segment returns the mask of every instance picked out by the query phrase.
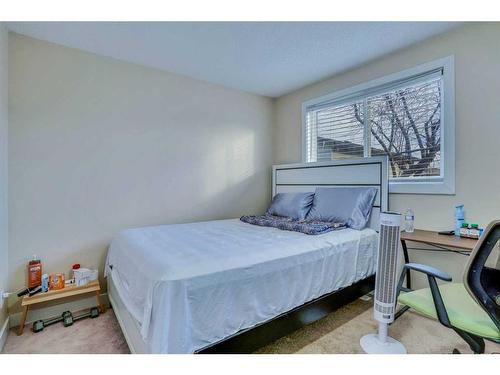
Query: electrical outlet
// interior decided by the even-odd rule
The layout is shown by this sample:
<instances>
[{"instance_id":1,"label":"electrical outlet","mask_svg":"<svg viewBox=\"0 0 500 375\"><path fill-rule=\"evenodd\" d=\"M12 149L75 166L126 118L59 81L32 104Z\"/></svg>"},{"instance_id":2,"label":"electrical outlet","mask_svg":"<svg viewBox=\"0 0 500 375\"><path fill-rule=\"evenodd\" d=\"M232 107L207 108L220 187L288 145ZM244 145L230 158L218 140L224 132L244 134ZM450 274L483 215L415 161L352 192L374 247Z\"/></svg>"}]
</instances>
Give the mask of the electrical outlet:
<instances>
[{"instance_id":1,"label":"electrical outlet","mask_svg":"<svg viewBox=\"0 0 500 375\"><path fill-rule=\"evenodd\" d=\"M7 300L12 293L6 292L5 290L1 289L0 290L0 311L4 306L4 300Z\"/></svg>"}]
</instances>

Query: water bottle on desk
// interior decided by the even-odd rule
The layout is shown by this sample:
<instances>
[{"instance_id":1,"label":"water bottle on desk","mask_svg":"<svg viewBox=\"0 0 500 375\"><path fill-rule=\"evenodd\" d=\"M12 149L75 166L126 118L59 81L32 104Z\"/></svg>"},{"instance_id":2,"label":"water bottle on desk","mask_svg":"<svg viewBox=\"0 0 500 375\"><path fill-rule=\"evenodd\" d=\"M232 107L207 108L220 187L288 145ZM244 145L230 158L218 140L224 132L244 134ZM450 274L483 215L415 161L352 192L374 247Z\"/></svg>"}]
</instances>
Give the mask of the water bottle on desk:
<instances>
[{"instance_id":1,"label":"water bottle on desk","mask_svg":"<svg viewBox=\"0 0 500 375\"><path fill-rule=\"evenodd\" d=\"M407 209L407 210L404 217L405 221L404 222L404 226L405 232L410 233L414 232L414 214L412 210L411 209Z\"/></svg>"}]
</instances>

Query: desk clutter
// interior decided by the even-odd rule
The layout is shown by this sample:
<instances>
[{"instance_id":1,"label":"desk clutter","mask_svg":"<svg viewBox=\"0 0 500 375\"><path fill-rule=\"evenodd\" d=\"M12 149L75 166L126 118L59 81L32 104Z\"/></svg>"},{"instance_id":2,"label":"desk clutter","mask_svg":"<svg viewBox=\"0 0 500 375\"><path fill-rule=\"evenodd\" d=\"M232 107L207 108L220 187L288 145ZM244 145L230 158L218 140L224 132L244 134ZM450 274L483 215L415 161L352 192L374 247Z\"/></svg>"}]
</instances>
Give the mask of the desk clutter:
<instances>
[{"instance_id":1,"label":"desk clutter","mask_svg":"<svg viewBox=\"0 0 500 375\"><path fill-rule=\"evenodd\" d=\"M459 204L455 206L455 227L454 234L461 237L468 238L477 239L480 237L484 230L483 228L479 228L479 224L469 223L465 222L465 210L463 204Z\"/></svg>"},{"instance_id":2,"label":"desk clutter","mask_svg":"<svg viewBox=\"0 0 500 375\"><path fill-rule=\"evenodd\" d=\"M61 322L66 327L72 326L74 322L87 318L97 318L99 314L105 312L104 306L100 300L100 287L98 279L98 271L87 268L82 268L80 264L74 264L68 274L70 278L66 280L65 273L59 272L48 274L43 272L43 267L41 261L35 254L32 260L29 261L27 267L27 287L24 288L17 292L17 296L22 298L21 302L22 312L20 326L18 331L18 335L22 335L29 307L45 302L59 300L63 298L91 293L95 293L98 306L90 308L82 313L74 314L70 311L65 311L62 315L42 320L38 320L33 323L33 332L37 333L43 331L45 327Z\"/></svg>"},{"instance_id":3,"label":"desk clutter","mask_svg":"<svg viewBox=\"0 0 500 375\"><path fill-rule=\"evenodd\" d=\"M464 222L461 226L459 232L460 237L476 239L480 239L479 238L483 232L484 228L479 228L479 224L471 224Z\"/></svg>"},{"instance_id":4,"label":"desk clutter","mask_svg":"<svg viewBox=\"0 0 500 375\"><path fill-rule=\"evenodd\" d=\"M60 290L70 285L83 286L88 284L92 281L97 280L99 271L86 268L82 268L78 263L73 265L71 270L72 278L65 280L65 273L57 273L47 274L42 273L42 264L35 254L32 260L30 260L27 266L27 287L20 290L17 294L18 298L27 295L32 296L38 293L45 293L51 290Z\"/></svg>"},{"instance_id":5,"label":"desk clutter","mask_svg":"<svg viewBox=\"0 0 500 375\"><path fill-rule=\"evenodd\" d=\"M447 230L439 232L439 234L444 235L454 235L458 237L474 239L479 239L485 229L479 227L479 224L473 223L469 223L465 221L465 209L463 204L459 204L454 206L454 215L455 229L449 231ZM409 209L405 212L403 226L404 232L409 233L414 233L414 215L413 210Z\"/></svg>"}]
</instances>

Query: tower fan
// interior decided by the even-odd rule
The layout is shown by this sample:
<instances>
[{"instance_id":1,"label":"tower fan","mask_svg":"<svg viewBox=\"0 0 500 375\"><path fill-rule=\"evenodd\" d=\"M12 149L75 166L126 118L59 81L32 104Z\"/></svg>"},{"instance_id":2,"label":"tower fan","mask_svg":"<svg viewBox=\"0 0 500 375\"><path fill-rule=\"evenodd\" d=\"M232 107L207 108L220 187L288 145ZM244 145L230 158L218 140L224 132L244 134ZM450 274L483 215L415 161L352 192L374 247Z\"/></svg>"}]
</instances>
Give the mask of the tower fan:
<instances>
[{"instance_id":1,"label":"tower fan","mask_svg":"<svg viewBox=\"0 0 500 375\"><path fill-rule=\"evenodd\" d=\"M378 255L378 261L375 285L374 312L374 317L379 323L378 334L369 334L362 337L360 341L361 346L366 353L373 354L406 354L406 349L400 342L388 336L388 325L394 321L396 303L397 281L397 277L400 236L401 215L393 212L385 212L380 214L380 225Z\"/></svg>"}]
</instances>

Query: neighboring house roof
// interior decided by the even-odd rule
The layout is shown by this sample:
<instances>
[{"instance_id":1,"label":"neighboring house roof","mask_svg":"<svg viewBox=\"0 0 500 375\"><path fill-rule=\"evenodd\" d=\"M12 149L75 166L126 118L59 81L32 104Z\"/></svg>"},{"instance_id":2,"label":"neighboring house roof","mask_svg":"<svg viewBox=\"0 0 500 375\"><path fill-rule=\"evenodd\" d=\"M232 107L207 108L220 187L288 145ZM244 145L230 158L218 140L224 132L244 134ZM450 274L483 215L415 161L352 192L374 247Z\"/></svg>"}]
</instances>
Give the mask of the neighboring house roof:
<instances>
[{"instance_id":1,"label":"neighboring house roof","mask_svg":"<svg viewBox=\"0 0 500 375\"><path fill-rule=\"evenodd\" d=\"M318 137L318 154L335 153L345 154L349 155L362 157L364 154L364 146L354 143L347 141L341 141L322 137ZM371 147L371 156L383 155L387 154L383 150Z\"/></svg>"},{"instance_id":2,"label":"neighboring house roof","mask_svg":"<svg viewBox=\"0 0 500 375\"><path fill-rule=\"evenodd\" d=\"M364 157L364 146L348 141L341 141L322 137L318 137L318 160L332 160L332 154L341 154L354 157ZM371 156L385 155L387 154L383 150L371 147ZM438 168L428 167L428 175L439 175L440 170ZM416 163L421 160L415 157L411 157L412 163Z\"/></svg>"}]
</instances>

